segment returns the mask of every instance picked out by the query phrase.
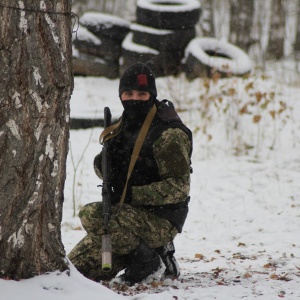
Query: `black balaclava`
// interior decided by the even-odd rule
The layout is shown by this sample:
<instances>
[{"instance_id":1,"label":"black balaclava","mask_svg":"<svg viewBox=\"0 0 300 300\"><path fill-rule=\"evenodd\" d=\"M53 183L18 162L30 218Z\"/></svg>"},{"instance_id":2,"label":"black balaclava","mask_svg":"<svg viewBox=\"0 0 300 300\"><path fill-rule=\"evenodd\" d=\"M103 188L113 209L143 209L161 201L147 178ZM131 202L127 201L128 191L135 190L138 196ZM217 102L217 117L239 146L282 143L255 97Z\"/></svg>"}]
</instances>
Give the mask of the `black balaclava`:
<instances>
[{"instance_id":1,"label":"black balaclava","mask_svg":"<svg viewBox=\"0 0 300 300\"><path fill-rule=\"evenodd\" d=\"M150 93L150 97L148 101L136 100L130 100L122 101L125 113L129 119L138 121L143 120L153 105L157 95L156 85L155 82L155 78L152 72L149 67L145 64L141 63L136 63L125 70L121 77L119 85L119 94L120 98L124 91L136 90L148 92Z\"/></svg>"}]
</instances>

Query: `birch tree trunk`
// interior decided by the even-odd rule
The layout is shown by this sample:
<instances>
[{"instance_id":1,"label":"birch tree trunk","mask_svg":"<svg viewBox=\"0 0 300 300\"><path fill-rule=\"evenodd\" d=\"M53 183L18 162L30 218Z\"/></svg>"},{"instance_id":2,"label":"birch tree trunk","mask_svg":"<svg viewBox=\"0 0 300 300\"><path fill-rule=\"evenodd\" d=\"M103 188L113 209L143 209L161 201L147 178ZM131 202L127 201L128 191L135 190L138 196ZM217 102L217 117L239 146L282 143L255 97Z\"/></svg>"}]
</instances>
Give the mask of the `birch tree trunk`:
<instances>
[{"instance_id":1,"label":"birch tree trunk","mask_svg":"<svg viewBox=\"0 0 300 300\"><path fill-rule=\"evenodd\" d=\"M299 5L300 1L298 0L286 0L284 5L285 11L285 29L284 50L284 56L291 56L293 55L295 51L295 47L297 36L297 29L299 20L298 19L300 9Z\"/></svg>"},{"instance_id":2,"label":"birch tree trunk","mask_svg":"<svg viewBox=\"0 0 300 300\"><path fill-rule=\"evenodd\" d=\"M201 3L201 9L202 11L199 24L200 25L197 29L198 35L201 36L209 37L213 37L215 36L215 32L213 20L214 15L213 12L213 7L212 0L202 0Z\"/></svg>"},{"instance_id":3,"label":"birch tree trunk","mask_svg":"<svg viewBox=\"0 0 300 300\"><path fill-rule=\"evenodd\" d=\"M68 149L69 127L69 102L73 87L71 56L71 0L32 0L22 1L0 0L0 164L1 168L0 187L0 278L8 278L15 279L26 278L56 270L66 270L68 267L62 242L60 229L62 216L63 194L66 172L66 158Z\"/></svg>"},{"instance_id":4,"label":"birch tree trunk","mask_svg":"<svg viewBox=\"0 0 300 300\"><path fill-rule=\"evenodd\" d=\"M273 3L273 0L267 0L263 1L259 0L254 0L254 13L252 25L251 30L251 45L249 49L249 53L252 58L257 62L264 63L266 59L266 54L269 42L271 21L271 15Z\"/></svg>"},{"instance_id":5,"label":"birch tree trunk","mask_svg":"<svg viewBox=\"0 0 300 300\"><path fill-rule=\"evenodd\" d=\"M272 9L271 25L270 32L270 38L267 51L267 59L278 59L282 58L284 49L284 39L285 23L285 19L284 6L282 2L282 0L272 0L274 1Z\"/></svg>"},{"instance_id":6,"label":"birch tree trunk","mask_svg":"<svg viewBox=\"0 0 300 300\"><path fill-rule=\"evenodd\" d=\"M241 48L246 52L247 52L250 46L251 39L250 38L250 31L254 10L254 4L253 0L231 0L231 8L230 31L230 42L237 45Z\"/></svg>"},{"instance_id":7,"label":"birch tree trunk","mask_svg":"<svg viewBox=\"0 0 300 300\"><path fill-rule=\"evenodd\" d=\"M218 40L219 39L227 41L229 40L230 32L230 0L213 0L212 2L213 20L215 36Z\"/></svg>"},{"instance_id":8,"label":"birch tree trunk","mask_svg":"<svg viewBox=\"0 0 300 300\"><path fill-rule=\"evenodd\" d=\"M298 61L300 57L300 0L298 0L298 8L296 14L297 12L297 32L296 34L295 49L294 49L297 53L298 51Z\"/></svg>"}]
</instances>

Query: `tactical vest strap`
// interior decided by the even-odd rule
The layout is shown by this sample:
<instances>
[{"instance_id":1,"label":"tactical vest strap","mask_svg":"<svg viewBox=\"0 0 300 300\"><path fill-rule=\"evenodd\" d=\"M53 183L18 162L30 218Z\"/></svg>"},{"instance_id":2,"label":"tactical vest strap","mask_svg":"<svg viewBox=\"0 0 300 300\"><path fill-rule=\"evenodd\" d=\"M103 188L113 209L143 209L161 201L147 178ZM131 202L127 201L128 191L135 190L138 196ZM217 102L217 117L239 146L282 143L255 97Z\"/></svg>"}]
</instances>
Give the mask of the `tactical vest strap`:
<instances>
[{"instance_id":1,"label":"tactical vest strap","mask_svg":"<svg viewBox=\"0 0 300 300\"><path fill-rule=\"evenodd\" d=\"M99 139L99 143L102 145L107 141L117 135L120 131L122 127L122 120L121 118L119 122L108 127L101 132Z\"/></svg>"},{"instance_id":2,"label":"tactical vest strap","mask_svg":"<svg viewBox=\"0 0 300 300\"><path fill-rule=\"evenodd\" d=\"M141 128L136 140L132 154L128 169L126 181L120 201L119 207L117 213L117 215L119 211L124 202L125 197L126 195L128 184L130 177L135 165L136 161L138 157L143 144L146 137L149 129L157 110L156 105L154 104L150 111L149 111Z\"/></svg>"}]
</instances>

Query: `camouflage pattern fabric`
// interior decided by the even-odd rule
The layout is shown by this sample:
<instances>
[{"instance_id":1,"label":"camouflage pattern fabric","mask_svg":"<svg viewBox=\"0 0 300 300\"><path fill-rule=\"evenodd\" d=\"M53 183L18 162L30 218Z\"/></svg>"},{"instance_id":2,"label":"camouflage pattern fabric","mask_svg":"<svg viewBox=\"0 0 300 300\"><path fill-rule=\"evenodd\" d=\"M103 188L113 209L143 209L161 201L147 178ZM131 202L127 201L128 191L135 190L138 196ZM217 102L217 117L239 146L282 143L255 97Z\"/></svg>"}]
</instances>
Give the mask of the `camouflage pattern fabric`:
<instances>
[{"instance_id":1,"label":"camouflage pattern fabric","mask_svg":"<svg viewBox=\"0 0 300 300\"><path fill-rule=\"evenodd\" d=\"M83 227L87 231L87 235L81 240L69 254L69 258L76 268L85 276L95 281L112 279L120 271L125 268L124 257L138 246L141 238L152 248L156 248L166 244L176 236L177 231L170 222L153 214L142 208L134 207L128 204L124 204L116 216L117 206L112 206L112 217L109 223L109 229L112 238L113 260L113 268L111 272L103 272L101 268L101 241L103 233L102 206L102 202L95 202L84 206L81 210L79 214Z\"/></svg>"},{"instance_id":2,"label":"camouflage pattern fabric","mask_svg":"<svg viewBox=\"0 0 300 300\"><path fill-rule=\"evenodd\" d=\"M153 149L154 157L158 166L158 170L161 181L142 186L132 186L132 199L131 203L134 205L159 205L172 204L184 201L189 194L190 188L190 161L189 154L191 146L191 143L186 133L182 130L178 128L169 128L163 132L159 138L154 142Z\"/></svg>"},{"instance_id":3,"label":"camouflage pattern fabric","mask_svg":"<svg viewBox=\"0 0 300 300\"><path fill-rule=\"evenodd\" d=\"M156 161L161 181L153 183L149 185L139 186L132 186L132 198L131 203L134 205L160 205L177 203L185 200L189 194L190 188L190 160L189 155L191 147L191 143L186 133L182 130L178 128L169 128L163 132L159 138L154 142L153 149L154 157ZM94 169L97 176L101 179L103 179L101 171L101 152L97 157Z\"/></svg>"},{"instance_id":4,"label":"camouflage pattern fabric","mask_svg":"<svg viewBox=\"0 0 300 300\"><path fill-rule=\"evenodd\" d=\"M125 256L137 247L141 238L152 248L157 248L166 244L175 238L178 230L166 219L158 216L146 209L144 205L156 206L179 203L185 200L189 194L190 184L190 159L189 155L191 148L191 142L185 132L178 128L168 128L157 138L152 146L154 158L157 164L160 181L141 186L132 186L132 195L130 204L124 204L116 216L117 206L112 207L112 217L109 223L109 229L112 237L113 261L113 268L111 272L103 272L101 268L101 241L103 233L103 219L102 215L101 202L91 203L83 207L79 214L82 224L88 235L82 239L69 254L69 259L82 274L95 281L111 279L116 276L118 272L125 268ZM102 179L101 168L101 159L98 159L98 164L95 165L96 173Z\"/></svg>"}]
</instances>

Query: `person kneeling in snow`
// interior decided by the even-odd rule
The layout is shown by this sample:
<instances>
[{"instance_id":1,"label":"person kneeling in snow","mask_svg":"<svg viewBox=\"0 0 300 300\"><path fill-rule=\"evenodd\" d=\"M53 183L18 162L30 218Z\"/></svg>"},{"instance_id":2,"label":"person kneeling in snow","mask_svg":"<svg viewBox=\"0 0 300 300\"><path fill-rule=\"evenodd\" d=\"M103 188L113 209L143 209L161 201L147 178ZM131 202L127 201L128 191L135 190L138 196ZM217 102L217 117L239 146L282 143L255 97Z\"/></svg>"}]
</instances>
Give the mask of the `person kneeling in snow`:
<instances>
[{"instance_id":1,"label":"person kneeling in snow","mask_svg":"<svg viewBox=\"0 0 300 300\"><path fill-rule=\"evenodd\" d=\"M109 140L108 149L111 163L110 170L111 175L110 182L112 189L112 215L108 225L112 240L112 269L109 273L101 270L101 237L104 233L103 227L102 206L101 202L87 204L80 210L79 214L83 227L88 233L74 248L69 255L69 259L82 274L91 279L96 281L113 279L119 272L125 269L124 273L118 277L118 282L130 285L142 282L150 282L154 280L162 280L167 277L177 278L180 273L174 254L175 250L173 241L177 233L181 233L188 211L191 166L192 140L191 131L184 125L175 111L173 104L167 100L160 101L156 99L157 93L155 79L151 70L146 64L136 63L128 68L121 77L119 85L119 95L124 109L119 127L115 131L115 135ZM148 114L154 110L155 113L130 177L125 199L123 204L119 203L126 181L128 169L134 147L140 130ZM96 174L101 178L101 153L95 157L94 166Z\"/></svg>"}]
</instances>

